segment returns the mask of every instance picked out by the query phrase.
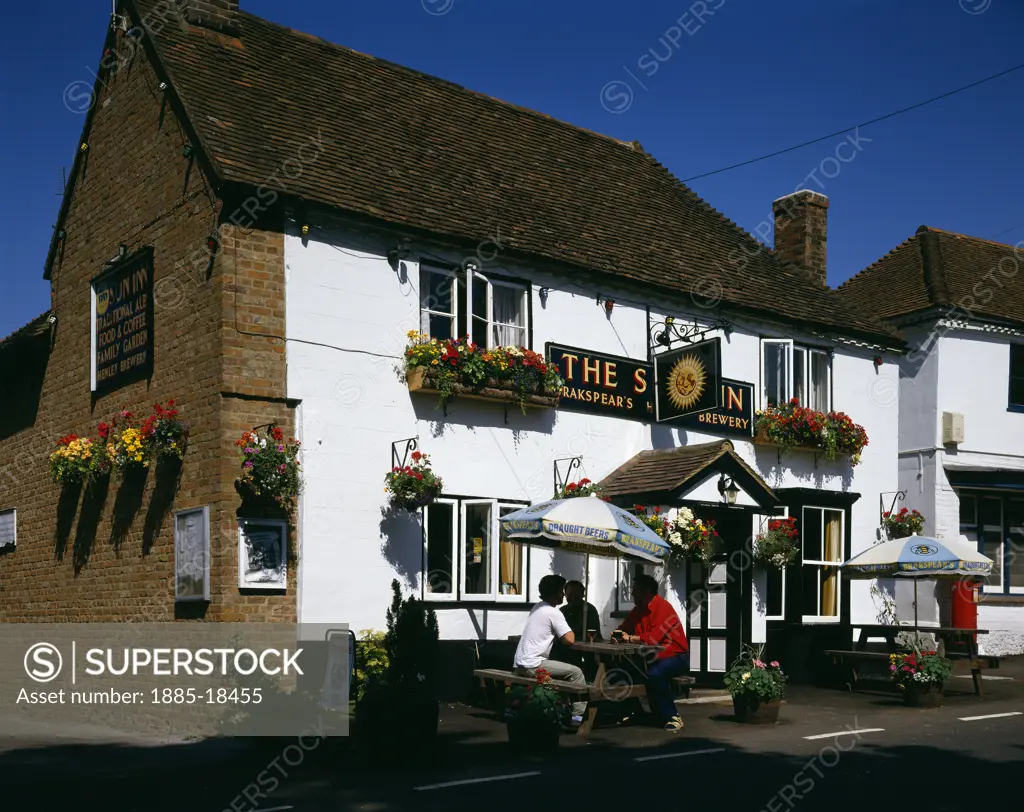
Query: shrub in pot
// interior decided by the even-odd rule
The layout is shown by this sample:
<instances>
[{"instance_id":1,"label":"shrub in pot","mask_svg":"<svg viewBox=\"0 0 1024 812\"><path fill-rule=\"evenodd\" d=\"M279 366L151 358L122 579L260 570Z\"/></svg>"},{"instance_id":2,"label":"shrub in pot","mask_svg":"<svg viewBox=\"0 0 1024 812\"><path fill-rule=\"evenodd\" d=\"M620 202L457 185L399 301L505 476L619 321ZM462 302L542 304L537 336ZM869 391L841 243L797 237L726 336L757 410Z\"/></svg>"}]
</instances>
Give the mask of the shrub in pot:
<instances>
[{"instance_id":1,"label":"shrub in pot","mask_svg":"<svg viewBox=\"0 0 1024 812\"><path fill-rule=\"evenodd\" d=\"M369 742L384 746L428 744L436 737L439 712L439 704L436 697L436 678L438 662L439 632L435 612L413 596L403 600L398 580L392 580L393 599L387 614L387 630L384 635L385 667L377 673L368 673L357 708L357 733Z\"/></svg>"},{"instance_id":2,"label":"shrub in pot","mask_svg":"<svg viewBox=\"0 0 1024 812\"><path fill-rule=\"evenodd\" d=\"M562 723L566 716L567 707L562 697L553 689L546 686L552 679L547 669L539 668L536 673L536 683L528 686L518 685L508 689L505 715L510 743L518 749L537 751L549 750L557 747Z\"/></svg>"}]
</instances>

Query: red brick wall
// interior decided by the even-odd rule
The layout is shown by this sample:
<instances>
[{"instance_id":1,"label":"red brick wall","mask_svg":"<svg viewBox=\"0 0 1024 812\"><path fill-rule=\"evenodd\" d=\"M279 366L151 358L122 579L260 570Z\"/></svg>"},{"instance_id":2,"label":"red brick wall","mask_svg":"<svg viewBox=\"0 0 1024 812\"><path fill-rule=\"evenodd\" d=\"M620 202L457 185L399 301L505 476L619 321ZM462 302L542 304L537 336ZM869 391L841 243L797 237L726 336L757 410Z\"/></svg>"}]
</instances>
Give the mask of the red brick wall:
<instances>
[{"instance_id":1,"label":"red brick wall","mask_svg":"<svg viewBox=\"0 0 1024 812\"><path fill-rule=\"evenodd\" d=\"M123 487L114 476L104 499L70 501L66 491L49 481L47 460L58 438L70 432L96 437L96 425L124 407L145 417L154 402L173 398L192 431L172 509L211 505L212 600L208 610L181 615L211 619L295 619L294 558L287 593L240 594L237 585L237 512L241 502L232 485L240 466L234 441L242 429L274 420L291 433L293 409L285 402L285 359L283 339L237 332L284 335L283 239L280 233L257 232L236 238L231 227L223 228L224 239L209 270L190 261L217 229L221 208L198 164L182 155L188 137L158 88L161 79L141 51L100 88L89 133L87 158L76 180L63 230L68 234L51 270L51 301L58 320L34 425L0 440L0 508L18 508L17 550L0 556L0 621L46 621L173 620L173 512L158 520L154 469L150 471L136 514L120 544L113 544L113 512ZM90 282L121 245L154 248L153 376L95 399L90 391Z\"/></svg>"}]
</instances>

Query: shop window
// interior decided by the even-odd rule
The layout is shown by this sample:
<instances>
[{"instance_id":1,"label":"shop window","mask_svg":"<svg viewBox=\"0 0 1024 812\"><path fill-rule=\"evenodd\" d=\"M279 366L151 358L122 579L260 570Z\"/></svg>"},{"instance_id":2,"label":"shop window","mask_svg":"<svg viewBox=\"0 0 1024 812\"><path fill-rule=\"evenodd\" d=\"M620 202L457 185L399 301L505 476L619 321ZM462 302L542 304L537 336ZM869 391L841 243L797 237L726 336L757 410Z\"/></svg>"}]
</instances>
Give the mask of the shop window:
<instances>
[{"instance_id":1,"label":"shop window","mask_svg":"<svg viewBox=\"0 0 1024 812\"><path fill-rule=\"evenodd\" d=\"M977 544L978 550L994 561L991 573L982 586L985 593L1008 594L1024 594L1024 499L996 494L959 491L958 495L960 504L960 534L970 542Z\"/></svg>"},{"instance_id":2,"label":"shop window","mask_svg":"<svg viewBox=\"0 0 1024 812\"><path fill-rule=\"evenodd\" d=\"M801 609L804 622L839 622L842 584L839 568L843 561L844 534L843 521L843 511L816 507L803 507L800 537L802 555L801 574L802 580Z\"/></svg>"},{"instance_id":3,"label":"shop window","mask_svg":"<svg viewBox=\"0 0 1024 812\"><path fill-rule=\"evenodd\" d=\"M16 509L8 509L4 510L0 510L0 550L7 549L13 549L16 545L17 530Z\"/></svg>"},{"instance_id":4,"label":"shop window","mask_svg":"<svg viewBox=\"0 0 1024 812\"><path fill-rule=\"evenodd\" d=\"M1010 344L1009 396L1009 407L1024 410L1024 344Z\"/></svg>"},{"instance_id":5,"label":"shop window","mask_svg":"<svg viewBox=\"0 0 1024 812\"><path fill-rule=\"evenodd\" d=\"M762 406L777 406L794 398L805 407L824 412L831 411L831 360L827 351L796 345L789 339L762 339L761 389Z\"/></svg>"},{"instance_id":6,"label":"shop window","mask_svg":"<svg viewBox=\"0 0 1024 812\"><path fill-rule=\"evenodd\" d=\"M498 346L529 347L528 324L529 285L483 274L471 264L464 270L455 271L424 267L420 270L420 285L421 331L433 338L445 340L467 335L477 345L490 348Z\"/></svg>"},{"instance_id":7,"label":"shop window","mask_svg":"<svg viewBox=\"0 0 1024 812\"><path fill-rule=\"evenodd\" d=\"M509 504L487 499L468 499L458 500L442 498L424 508L424 598L434 601L454 600L525 602L526 544L500 539L497 518L521 508L523 504Z\"/></svg>"}]
</instances>

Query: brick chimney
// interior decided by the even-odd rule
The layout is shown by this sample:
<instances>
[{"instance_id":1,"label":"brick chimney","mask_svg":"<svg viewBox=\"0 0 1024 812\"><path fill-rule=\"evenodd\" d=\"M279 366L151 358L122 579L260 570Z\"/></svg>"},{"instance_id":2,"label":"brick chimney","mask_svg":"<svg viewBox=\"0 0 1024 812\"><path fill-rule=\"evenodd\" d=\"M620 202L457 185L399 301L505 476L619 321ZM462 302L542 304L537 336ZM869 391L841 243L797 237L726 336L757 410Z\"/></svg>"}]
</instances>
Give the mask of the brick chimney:
<instances>
[{"instance_id":1,"label":"brick chimney","mask_svg":"<svg viewBox=\"0 0 1024 812\"><path fill-rule=\"evenodd\" d=\"M240 33L238 23L239 0L177 0L187 22L191 24L203 27L234 36Z\"/></svg>"},{"instance_id":2,"label":"brick chimney","mask_svg":"<svg viewBox=\"0 0 1024 812\"><path fill-rule=\"evenodd\" d=\"M829 202L827 196L808 190L801 190L774 201L772 206L775 223L774 234L774 250L779 259L796 263L810 272L813 279L827 287L826 274L827 213Z\"/></svg>"}]
</instances>

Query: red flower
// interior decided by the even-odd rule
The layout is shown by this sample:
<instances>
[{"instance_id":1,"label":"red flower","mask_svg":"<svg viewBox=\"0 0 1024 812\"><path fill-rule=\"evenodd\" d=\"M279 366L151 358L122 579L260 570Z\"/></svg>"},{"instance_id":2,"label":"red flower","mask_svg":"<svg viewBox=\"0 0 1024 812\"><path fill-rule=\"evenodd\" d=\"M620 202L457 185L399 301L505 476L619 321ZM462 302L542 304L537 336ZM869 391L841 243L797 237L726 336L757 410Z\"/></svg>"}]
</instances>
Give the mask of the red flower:
<instances>
[{"instance_id":1,"label":"red flower","mask_svg":"<svg viewBox=\"0 0 1024 812\"><path fill-rule=\"evenodd\" d=\"M277 427L274 427L271 432L271 434L274 440L280 442L283 438L283 433L281 429Z\"/></svg>"},{"instance_id":2,"label":"red flower","mask_svg":"<svg viewBox=\"0 0 1024 812\"><path fill-rule=\"evenodd\" d=\"M411 456L413 461L417 462L423 457L422 453L418 451L414 451Z\"/></svg>"},{"instance_id":3,"label":"red flower","mask_svg":"<svg viewBox=\"0 0 1024 812\"><path fill-rule=\"evenodd\" d=\"M105 441L108 437L110 431L112 427L105 422L101 422L98 427L98 432L101 439Z\"/></svg>"}]
</instances>

